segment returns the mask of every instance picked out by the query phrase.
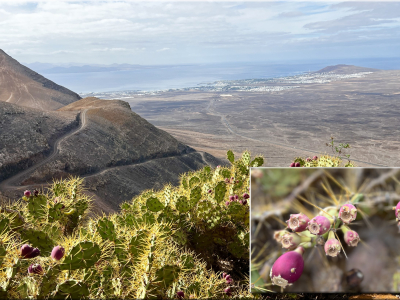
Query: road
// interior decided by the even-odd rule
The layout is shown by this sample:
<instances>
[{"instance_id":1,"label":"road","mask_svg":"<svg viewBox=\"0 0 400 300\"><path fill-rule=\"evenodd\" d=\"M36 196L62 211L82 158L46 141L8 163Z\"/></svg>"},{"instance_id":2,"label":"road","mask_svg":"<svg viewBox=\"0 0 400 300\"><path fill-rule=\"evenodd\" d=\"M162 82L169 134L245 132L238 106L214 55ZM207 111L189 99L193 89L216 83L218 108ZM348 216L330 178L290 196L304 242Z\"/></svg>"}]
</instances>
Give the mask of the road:
<instances>
[{"instance_id":1,"label":"road","mask_svg":"<svg viewBox=\"0 0 400 300\"><path fill-rule=\"evenodd\" d=\"M59 137L55 142L53 146L53 149L49 156L43 160L37 163L15 175L5 180L0 183L0 190L7 190L15 188L22 187L17 185L12 185L21 181L21 178L25 177L50 161L58 154L61 149L61 143L68 138L73 135L78 133L84 129L87 123L87 119L86 115L87 109L80 112L80 126L77 128L64 135Z\"/></svg>"}]
</instances>

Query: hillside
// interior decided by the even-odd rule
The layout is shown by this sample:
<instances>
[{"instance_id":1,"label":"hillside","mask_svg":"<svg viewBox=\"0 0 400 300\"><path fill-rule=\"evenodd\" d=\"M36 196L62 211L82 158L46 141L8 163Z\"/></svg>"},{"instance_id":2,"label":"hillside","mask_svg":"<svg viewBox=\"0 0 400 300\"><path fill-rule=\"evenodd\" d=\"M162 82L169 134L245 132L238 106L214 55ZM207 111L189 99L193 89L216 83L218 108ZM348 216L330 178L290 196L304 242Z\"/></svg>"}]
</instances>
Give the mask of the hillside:
<instances>
[{"instance_id":1,"label":"hillside","mask_svg":"<svg viewBox=\"0 0 400 300\"><path fill-rule=\"evenodd\" d=\"M82 98L79 95L47 79L39 74L24 66L0 49L0 101L17 104L19 105L42 110L54 110L78 100Z\"/></svg>"},{"instance_id":2,"label":"hillside","mask_svg":"<svg viewBox=\"0 0 400 300\"><path fill-rule=\"evenodd\" d=\"M41 186L55 178L65 178L72 174L84 177L90 193L95 197L102 210L109 211L116 210L121 202L131 198L145 189L159 188L168 183L178 184L180 174L198 169L206 165L214 166L225 163L208 154L199 152L181 143L169 134L157 128L132 111L128 103L118 100L102 100L92 97L79 100L54 112L41 112L37 110L31 110L8 103L2 103L3 110L0 115L13 115L13 118L5 118L2 125L7 138L2 138L7 144L1 153L3 168L8 170L2 178L9 178L0 183L0 188L6 196L13 198L29 187ZM19 172L28 166L34 166L21 173ZM14 149L22 149L16 154L12 154Z\"/></svg>"},{"instance_id":3,"label":"hillside","mask_svg":"<svg viewBox=\"0 0 400 300\"><path fill-rule=\"evenodd\" d=\"M368 68L351 65L339 64L332 66L328 66L324 68L312 73L325 73L332 72L336 74L351 74L365 72L372 72L381 71L378 69Z\"/></svg>"}]
</instances>

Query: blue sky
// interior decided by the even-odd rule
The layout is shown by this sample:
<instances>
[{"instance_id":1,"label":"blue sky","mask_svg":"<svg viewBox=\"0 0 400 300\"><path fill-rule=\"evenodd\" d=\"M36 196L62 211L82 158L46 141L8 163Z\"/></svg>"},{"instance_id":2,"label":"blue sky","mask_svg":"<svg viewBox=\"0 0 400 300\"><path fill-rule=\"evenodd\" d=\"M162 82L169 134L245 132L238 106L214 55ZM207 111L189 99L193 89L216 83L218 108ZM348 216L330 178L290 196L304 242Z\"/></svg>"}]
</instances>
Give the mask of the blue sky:
<instances>
[{"instance_id":1,"label":"blue sky","mask_svg":"<svg viewBox=\"0 0 400 300\"><path fill-rule=\"evenodd\" d=\"M98 64L126 63L133 64L166 64L262 61L266 62L342 58L399 57L400 41L400 2L327 2L319 1L309 2L291 1L223 2L203 1L188 2L146 1L43 1L37 2L0 0L0 48L23 63L42 62L57 64L77 63Z\"/></svg>"}]
</instances>

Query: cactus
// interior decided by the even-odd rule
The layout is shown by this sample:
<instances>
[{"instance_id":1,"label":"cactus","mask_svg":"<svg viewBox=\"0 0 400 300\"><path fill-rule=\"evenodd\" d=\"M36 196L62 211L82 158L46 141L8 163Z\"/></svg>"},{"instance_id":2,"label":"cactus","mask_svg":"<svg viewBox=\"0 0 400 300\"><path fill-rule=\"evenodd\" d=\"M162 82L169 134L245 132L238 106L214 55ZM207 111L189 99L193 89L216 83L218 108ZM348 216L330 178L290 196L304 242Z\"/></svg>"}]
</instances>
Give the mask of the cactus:
<instances>
[{"instance_id":1,"label":"cactus","mask_svg":"<svg viewBox=\"0 0 400 300\"><path fill-rule=\"evenodd\" d=\"M21 237L23 240L27 240L31 243L33 247L39 248L43 255L49 255L51 251L54 246L54 242L45 232L33 229L22 229L20 232Z\"/></svg>"},{"instance_id":2,"label":"cactus","mask_svg":"<svg viewBox=\"0 0 400 300\"><path fill-rule=\"evenodd\" d=\"M55 205L50 207L48 211L48 222L54 222L59 220L63 215L64 204L60 203L56 203Z\"/></svg>"},{"instance_id":3,"label":"cactus","mask_svg":"<svg viewBox=\"0 0 400 300\"><path fill-rule=\"evenodd\" d=\"M229 161L233 164L234 162L234 154L232 150L229 150L227 153L227 157Z\"/></svg>"},{"instance_id":4,"label":"cactus","mask_svg":"<svg viewBox=\"0 0 400 300\"><path fill-rule=\"evenodd\" d=\"M161 282L161 283L164 288L168 288L178 276L180 269L178 266L168 265L167 265L156 271L156 275L155 282Z\"/></svg>"},{"instance_id":5,"label":"cactus","mask_svg":"<svg viewBox=\"0 0 400 300\"><path fill-rule=\"evenodd\" d=\"M285 253L277 259L271 269L270 276L273 284L278 285L284 288L288 285L292 284L299 279L302 274L304 267L304 261L302 256L304 252L304 248L298 247L296 250Z\"/></svg>"}]
</instances>

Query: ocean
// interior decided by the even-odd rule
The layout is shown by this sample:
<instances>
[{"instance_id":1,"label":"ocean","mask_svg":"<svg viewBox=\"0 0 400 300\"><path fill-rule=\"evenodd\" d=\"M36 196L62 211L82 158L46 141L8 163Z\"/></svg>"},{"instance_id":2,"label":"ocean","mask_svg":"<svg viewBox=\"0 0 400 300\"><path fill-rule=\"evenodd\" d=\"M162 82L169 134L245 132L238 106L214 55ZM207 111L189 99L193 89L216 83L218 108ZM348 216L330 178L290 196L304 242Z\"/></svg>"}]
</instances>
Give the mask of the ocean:
<instances>
[{"instance_id":1,"label":"ocean","mask_svg":"<svg viewBox=\"0 0 400 300\"><path fill-rule=\"evenodd\" d=\"M129 69L122 69L114 68L106 71L88 72L82 71L73 73L65 69L64 73L62 69L56 72L47 70L41 70L37 72L58 84L78 93L122 91L126 90L149 91L155 91L180 88L194 87L221 80L263 79L297 75L306 72L313 71L317 71L329 65L342 64L350 64L365 67L384 69L400 69L400 59L342 59L318 61L314 62L297 62L275 63L259 62L261 63L237 63L203 64L136 66L132 65Z\"/></svg>"}]
</instances>

